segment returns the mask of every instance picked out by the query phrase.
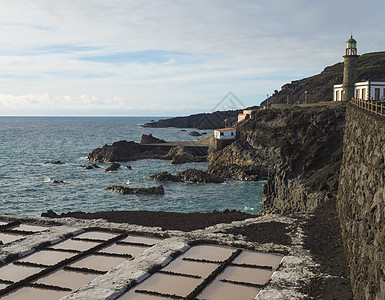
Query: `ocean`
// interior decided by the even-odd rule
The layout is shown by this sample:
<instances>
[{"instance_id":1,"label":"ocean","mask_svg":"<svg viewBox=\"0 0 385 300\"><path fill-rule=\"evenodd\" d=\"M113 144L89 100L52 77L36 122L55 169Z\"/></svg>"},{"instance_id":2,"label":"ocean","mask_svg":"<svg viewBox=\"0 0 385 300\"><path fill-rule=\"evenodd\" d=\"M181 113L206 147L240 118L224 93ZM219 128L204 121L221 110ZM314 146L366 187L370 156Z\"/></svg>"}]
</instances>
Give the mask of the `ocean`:
<instances>
[{"instance_id":1,"label":"ocean","mask_svg":"<svg viewBox=\"0 0 385 300\"><path fill-rule=\"evenodd\" d=\"M247 182L228 180L223 184L161 183L152 180L148 177L160 171L175 173L189 168L206 169L208 162L171 165L170 161L150 159L126 162L132 169L120 169L116 172L104 172L108 164L99 164L100 169L87 170L79 166L91 164L87 159L88 154L95 148L121 140L131 140L139 142L142 134L153 134L153 136L167 140L193 140L188 134L193 129L171 128L142 128L141 125L154 119L142 117L0 117L0 214L9 214L37 216L50 209L58 213L73 211L81 211L90 212L112 210L143 210L185 212L200 212L218 210L233 209L250 213L255 213L261 209L262 189L264 182ZM153 186L163 184L165 191L165 196L125 195L104 191L105 187L113 185L125 185L131 187L142 187ZM59 160L65 164L47 164L45 163ZM213 130L197 130L211 134ZM65 183L53 183L54 179Z\"/></svg>"}]
</instances>

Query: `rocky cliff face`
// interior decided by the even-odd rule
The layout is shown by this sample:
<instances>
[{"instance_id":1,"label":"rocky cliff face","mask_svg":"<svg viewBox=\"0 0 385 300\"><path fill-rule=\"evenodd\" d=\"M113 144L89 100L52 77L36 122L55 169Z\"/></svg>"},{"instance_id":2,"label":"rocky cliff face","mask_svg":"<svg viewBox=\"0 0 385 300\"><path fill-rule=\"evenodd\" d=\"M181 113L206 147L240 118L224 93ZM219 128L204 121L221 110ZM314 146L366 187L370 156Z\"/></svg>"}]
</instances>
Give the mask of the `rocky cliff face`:
<instances>
[{"instance_id":1,"label":"rocky cliff face","mask_svg":"<svg viewBox=\"0 0 385 300\"><path fill-rule=\"evenodd\" d=\"M385 229L384 225L385 211L385 153L384 149L385 139L385 121L352 106L348 106L346 117L346 126L344 139L343 156L337 200L337 208L342 229L342 235L350 267L352 285L355 299L385 299Z\"/></svg>"},{"instance_id":2,"label":"rocky cliff face","mask_svg":"<svg viewBox=\"0 0 385 300\"><path fill-rule=\"evenodd\" d=\"M258 153L252 146L242 141L240 142L235 142L220 151L209 153L208 159L210 163L207 170L209 173L226 178L232 178L238 180L244 180L248 181L257 180L263 176L267 176L268 172L268 162L265 158L269 156Z\"/></svg>"},{"instance_id":3,"label":"rocky cliff face","mask_svg":"<svg viewBox=\"0 0 385 300\"><path fill-rule=\"evenodd\" d=\"M333 108L322 106L309 108L274 109L260 110L253 114L251 119L239 123L237 127L238 142L231 145L218 152L209 155L210 164L207 170L212 174L239 179L243 179L241 169L253 176L259 176L268 174L268 180L264 188L263 208L267 211L284 213L313 211L319 203L334 197L337 193L339 168L342 155L342 141L345 118L345 106Z\"/></svg>"},{"instance_id":4,"label":"rocky cliff face","mask_svg":"<svg viewBox=\"0 0 385 300\"><path fill-rule=\"evenodd\" d=\"M255 127L259 125L261 129L254 132L250 130L253 125L245 123L240 131L241 138L249 140L253 144L273 146L280 149L280 160L271 166L268 181L264 187L263 207L267 210L283 213L296 212L311 212L323 202L336 196L338 184L338 174L342 153L342 140L344 127L345 111L344 106L333 109L319 107L305 110L296 109L273 112L265 119L254 116Z\"/></svg>"}]
</instances>

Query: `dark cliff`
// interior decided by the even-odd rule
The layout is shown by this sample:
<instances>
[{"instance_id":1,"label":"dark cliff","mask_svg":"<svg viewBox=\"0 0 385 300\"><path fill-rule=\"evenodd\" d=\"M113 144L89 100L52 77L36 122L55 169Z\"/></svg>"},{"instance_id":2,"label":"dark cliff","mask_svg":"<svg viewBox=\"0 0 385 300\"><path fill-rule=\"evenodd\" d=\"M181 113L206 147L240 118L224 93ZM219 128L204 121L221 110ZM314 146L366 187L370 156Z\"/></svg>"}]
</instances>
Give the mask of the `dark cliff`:
<instances>
[{"instance_id":1,"label":"dark cliff","mask_svg":"<svg viewBox=\"0 0 385 300\"><path fill-rule=\"evenodd\" d=\"M268 180L264 188L263 208L267 211L285 213L313 211L318 205L326 200L331 199L336 196L338 185L338 173L342 156L342 142L345 117L345 106L342 104L334 109L324 106L303 108L295 107L288 109L273 109L259 110L253 114L251 119L242 122L237 125L238 142L216 153L209 155L210 164L207 170L214 174L238 179L238 173L223 174L223 165L230 170L242 169L249 170L250 175L263 176L268 174Z\"/></svg>"}]
</instances>

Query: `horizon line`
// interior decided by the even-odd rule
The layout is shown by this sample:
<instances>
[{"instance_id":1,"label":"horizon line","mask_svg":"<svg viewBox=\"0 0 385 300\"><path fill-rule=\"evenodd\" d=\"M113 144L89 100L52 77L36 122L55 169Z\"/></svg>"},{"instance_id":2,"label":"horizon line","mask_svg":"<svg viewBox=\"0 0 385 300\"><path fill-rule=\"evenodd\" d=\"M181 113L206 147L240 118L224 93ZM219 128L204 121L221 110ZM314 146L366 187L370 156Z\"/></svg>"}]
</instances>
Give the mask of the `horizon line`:
<instances>
[{"instance_id":1,"label":"horizon line","mask_svg":"<svg viewBox=\"0 0 385 300\"><path fill-rule=\"evenodd\" d=\"M117 117L121 118L123 117L132 118L136 117L137 118L172 118L177 116L146 116L142 115L138 116L116 115L0 115L0 117L92 117L97 118L108 117L106 118Z\"/></svg>"}]
</instances>

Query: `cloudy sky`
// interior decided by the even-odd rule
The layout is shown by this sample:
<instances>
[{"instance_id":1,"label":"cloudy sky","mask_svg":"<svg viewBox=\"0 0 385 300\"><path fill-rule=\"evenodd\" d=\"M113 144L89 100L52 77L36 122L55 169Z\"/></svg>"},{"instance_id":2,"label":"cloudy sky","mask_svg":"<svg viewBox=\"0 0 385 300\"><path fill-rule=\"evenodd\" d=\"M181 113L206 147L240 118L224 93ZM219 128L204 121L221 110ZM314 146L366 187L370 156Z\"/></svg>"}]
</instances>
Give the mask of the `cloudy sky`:
<instances>
[{"instance_id":1,"label":"cloudy sky","mask_svg":"<svg viewBox=\"0 0 385 300\"><path fill-rule=\"evenodd\" d=\"M169 116L211 111L229 91L233 92L245 106L257 105L276 89L288 82L319 73L326 66L342 61L346 41L352 32L358 43L359 54L385 50L385 1L291 0L85 0L0 0L0 115L70 115ZM220 108L225 109L232 106L223 101Z\"/></svg>"}]
</instances>

